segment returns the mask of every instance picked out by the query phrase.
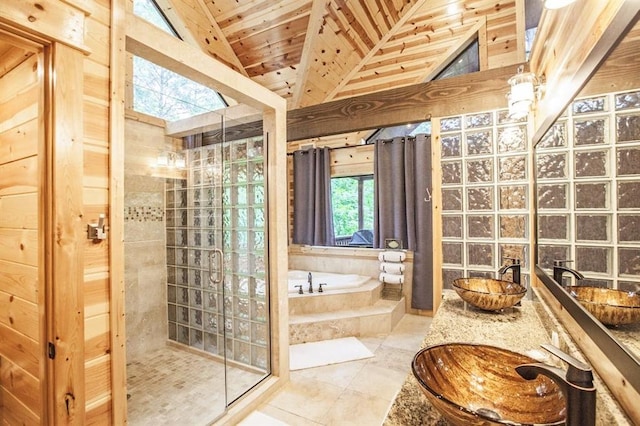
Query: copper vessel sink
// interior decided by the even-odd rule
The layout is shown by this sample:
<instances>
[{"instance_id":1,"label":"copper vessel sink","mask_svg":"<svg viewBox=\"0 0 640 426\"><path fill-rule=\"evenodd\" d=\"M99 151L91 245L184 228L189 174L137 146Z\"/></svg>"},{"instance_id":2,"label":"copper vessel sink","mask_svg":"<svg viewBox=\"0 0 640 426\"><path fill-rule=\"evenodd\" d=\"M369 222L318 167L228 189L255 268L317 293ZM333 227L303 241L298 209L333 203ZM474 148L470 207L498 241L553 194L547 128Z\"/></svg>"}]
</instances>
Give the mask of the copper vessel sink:
<instances>
[{"instance_id":1,"label":"copper vessel sink","mask_svg":"<svg viewBox=\"0 0 640 426\"><path fill-rule=\"evenodd\" d=\"M453 287L459 296L466 302L478 308L489 311L495 311L514 306L518 302L523 298L526 293L526 288L519 284L512 282L488 278L473 277L471 278L459 278L454 280Z\"/></svg>"},{"instance_id":2,"label":"copper vessel sink","mask_svg":"<svg viewBox=\"0 0 640 426\"><path fill-rule=\"evenodd\" d=\"M580 304L603 324L615 326L635 323L640 321L640 295L633 292L627 292L613 289L585 286L567 286L567 291L580 302Z\"/></svg>"},{"instance_id":3,"label":"copper vessel sink","mask_svg":"<svg viewBox=\"0 0 640 426\"><path fill-rule=\"evenodd\" d=\"M532 358L518 353L492 346L456 343L431 346L423 349L415 355L412 364L412 371L429 401L447 421L454 425L519 425L524 424L557 425L564 424L566 413L566 403L560 388L550 379L541 375L533 380L525 380L516 372L515 367L519 365L536 362Z\"/></svg>"}]
</instances>

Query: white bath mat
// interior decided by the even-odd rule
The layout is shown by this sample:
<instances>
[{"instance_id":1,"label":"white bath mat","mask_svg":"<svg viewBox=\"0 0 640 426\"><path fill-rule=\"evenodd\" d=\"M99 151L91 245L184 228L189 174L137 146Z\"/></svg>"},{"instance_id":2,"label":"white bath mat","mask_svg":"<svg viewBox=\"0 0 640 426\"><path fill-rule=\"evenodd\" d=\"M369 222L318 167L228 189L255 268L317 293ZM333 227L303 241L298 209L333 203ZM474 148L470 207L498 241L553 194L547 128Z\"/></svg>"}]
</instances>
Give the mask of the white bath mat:
<instances>
[{"instance_id":1,"label":"white bath mat","mask_svg":"<svg viewBox=\"0 0 640 426\"><path fill-rule=\"evenodd\" d=\"M258 411L254 411L237 425L240 426L287 426L287 423L285 423Z\"/></svg>"},{"instance_id":2,"label":"white bath mat","mask_svg":"<svg viewBox=\"0 0 640 426\"><path fill-rule=\"evenodd\" d=\"M342 338L315 342L291 345L289 350L290 354L290 370L299 370L350 361L373 357L375 355L355 337Z\"/></svg>"}]
</instances>

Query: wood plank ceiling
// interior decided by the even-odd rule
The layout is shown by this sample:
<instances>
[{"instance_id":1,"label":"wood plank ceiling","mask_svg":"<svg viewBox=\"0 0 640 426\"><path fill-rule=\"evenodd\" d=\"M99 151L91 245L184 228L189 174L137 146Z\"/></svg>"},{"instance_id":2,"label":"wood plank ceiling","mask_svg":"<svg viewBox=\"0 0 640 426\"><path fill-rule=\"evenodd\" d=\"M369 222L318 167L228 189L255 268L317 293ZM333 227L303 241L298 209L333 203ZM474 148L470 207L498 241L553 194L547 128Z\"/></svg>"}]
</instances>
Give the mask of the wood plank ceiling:
<instances>
[{"instance_id":1,"label":"wood plank ceiling","mask_svg":"<svg viewBox=\"0 0 640 426\"><path fill-rule=\"evenodd\" d=\"M190 33L182 38L196 43L205 51L287 99L289 109L313 105L329 101L422 82L433 77L473 40L479 36L482 68L492 68L524 61L523 37L517 37L518 32L524 34L524 27L516 29L516 17L524 14L524 0L215 0L157 0L163 10L177 13L183 20L176 28L184 28Z\"/></svg>"}]
</instances>

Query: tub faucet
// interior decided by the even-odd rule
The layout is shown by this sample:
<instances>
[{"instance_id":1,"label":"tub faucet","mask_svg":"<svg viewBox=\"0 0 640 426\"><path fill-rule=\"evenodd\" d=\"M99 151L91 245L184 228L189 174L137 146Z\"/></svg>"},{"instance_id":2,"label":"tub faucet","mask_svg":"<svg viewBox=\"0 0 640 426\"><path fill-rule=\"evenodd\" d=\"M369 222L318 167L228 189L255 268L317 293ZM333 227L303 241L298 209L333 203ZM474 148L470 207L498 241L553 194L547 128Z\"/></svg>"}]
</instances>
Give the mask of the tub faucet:
<instances>
[{"instance_id":1,"label":"tub faucet","mask_svg":"<svg viewBox=\"0 0 640 426\"><path fill-rule=\"evenodd\" d=\"M572 262L568 260L554 260L553 271L553 278L559 285L563 286L563 275L565 271L571 274L578 280L584 279L584 277L581 273L566 266L565 263Z\"/></svg>"},{"instance_id":2,"label":"tub faucet","mask_svg":"<svg viewBox=\"0 0 640 426\"><path fill-rule=\"evenodd\" d=\"M504 258L507 260L511 260L512 263L503 265L497 272L498 274L502 275L506 273L509 269L513 269L512 276L512 281L517 284L521 284L521 266L520 259L516 258Z\"/></svg>"},{"instance_id":3,"label":"tub faucet","mask_svg":"<svg viewBox=\"0 0 640 426\"><path fill-rule=\"evenodd\" d=\"M308 280L309 288L308 292L311 293L313 293L312 278L312 274L310 271L308 274Z\"/></svg>"},{"instance_id":4,"label":"tub faucet","mask_svg":"<svg viewBox=\"0 0 640 426\"><path fill-rule=\"evenodd\" d=\"M541 363L522 364L516 367L518 374L527 380L533 380L540 374L547 376L557 384L561 390L566 402L566 426L594 426L596 410L596 391L593 381L593 376L591 367L569 355L552 345L543 344L542 347L568 364L568 371Z\"/></svg>"}]
</instances>

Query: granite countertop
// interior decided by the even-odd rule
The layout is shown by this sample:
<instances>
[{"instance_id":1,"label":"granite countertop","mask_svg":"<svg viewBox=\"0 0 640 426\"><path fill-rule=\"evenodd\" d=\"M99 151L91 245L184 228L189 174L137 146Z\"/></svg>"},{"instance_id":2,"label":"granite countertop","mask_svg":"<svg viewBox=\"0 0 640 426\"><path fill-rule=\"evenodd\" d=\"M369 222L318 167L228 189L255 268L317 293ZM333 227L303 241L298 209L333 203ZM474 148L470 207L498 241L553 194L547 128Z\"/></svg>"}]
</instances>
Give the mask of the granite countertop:
<instances>
[{"instance_id":1,"label":"granite countertop","mask_svg":"<svg viewBox=\"0 0 640 426\"><path fill-rule=\"evenodd\" d=\"M541 306L543 302L536 300L523 300L521 307L507 309L502 312L487 312L468 306L451 290L444 290L442 303L434 318L428 334L422 343L422 347L438 344L456 342L488 344L519 352L536 358L545 357L546 353L540 348L540 344L551 342L551 330L559 330L561 348L577 358L584 360L555 319L547 317L551 314ZM408 366L409 374L391 406L384 422L384 426L448 425L446 421L431 405L426 398ZM630 424L599 378L595 376L595 383L598 391L597 404L597 425L615 424L619 425ZM542 361L563 366L550 356Z\"/></svg>"}]
</instances>

